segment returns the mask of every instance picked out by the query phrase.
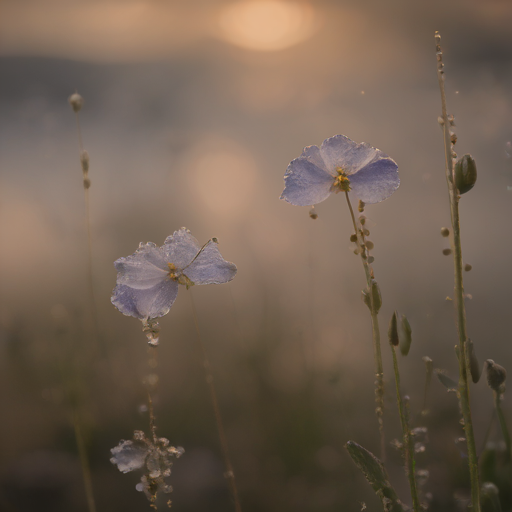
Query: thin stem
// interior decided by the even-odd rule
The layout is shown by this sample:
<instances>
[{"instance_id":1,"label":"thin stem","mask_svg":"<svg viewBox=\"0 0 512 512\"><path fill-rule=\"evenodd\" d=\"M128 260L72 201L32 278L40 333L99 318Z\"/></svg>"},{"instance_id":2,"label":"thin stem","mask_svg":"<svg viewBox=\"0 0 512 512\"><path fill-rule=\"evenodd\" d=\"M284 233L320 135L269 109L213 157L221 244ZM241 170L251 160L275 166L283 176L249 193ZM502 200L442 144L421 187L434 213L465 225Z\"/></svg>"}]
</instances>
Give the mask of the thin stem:
<instances>
[{"instance_id":1,"label":"thin stem","mask_svg":"<svg viewBox=\"0 0 512 512\"><path fill-rule=\"evenodd\" d=\"M155 446L157 442L156 429L156 422L154 412L153 397L156 392L157 383L158 381L156 373L157 363L157 358L158 350L156 345L152 345L148 344L148 363L151 373L147 381L148 408L149 416L149 426L151 438Z\"/></svg>"},{"instance_id":2,"label":"thin stem","mask_svg":"<svg viewBox=\"0 0 512 512\"><path fill-rule=\"evenodd\" d=\"M501 407L501 394L493 390L494 397L494 401L497 414L502 432L505 441L507 457L506 461L512 461L512 445L510 433L508 429L503 411Z\"/></svg>"},{"instance_id":3,"label":"thin stem","mask_svg":"<svg viewBox=\"0 0 512 512\"><path fill-rule=\"evenodd\" d=\"M371 308L372 334L374 353L375 369L376 379L375 383L376 412L380 436L380 444L381 460L385 463L386 455L386 446L383 420L384 404L384 392L383 367L380 340L380 332L378 320L378 314L374 305L372 289L372 284L373 272L369 265L363 249L364 238L360 243L360 236L365 237L360 234L357 225L353 209L347 192L345 192L347 202L356 236L356 242L361 258L366 278L369 293Z\"/></svg>"},{"instance_id":4,"label":"thin stem","mask_svg":"<svg viewBox=\"0 0 512 512\"><path fill-rule=\"evenodd\" d=\"M455 304L457 315L457 322L459 342L459 383L458 392L463 418L468 451L468 459L471 483L472 512L480 512L480 486L478 468L478 461L471 413L469 383L469 365L467 359L466 343L467 339L466 318L462 270L462 255L461 244L458 190L454 184L452 149L449 130L449 121L447 112L442 57L442 52L439 45L440 37L436 32L436 48L438 59L438 79L441 96L443 127L446 169L446 178L449 192L452 228L453 228L454 286Z\"/></svg>"},{"instance_id":5,"label":"thin stem","mask_svg":"<svg viewBox=\"0 0 512 512\"><path fill-rule=\"evenodd\" d=\"M79 414L76 408L73 409L73 422L75 437L77 444L82 471L85 491L88 509L89 512L95 512L96 510L95 502L93 492L91 473L87 456L87 452L81 429Z\"/></svg>"},{"instance_id":6,"label":"thin stem","mask_svg":"<svg viewBox=\"0 0 512 512\"><path fill-rule=\"evenodd\" d=\"M79 116L79 112L76 112L76 119L78 140L79 154L84 181L83 183L84 189L85 219L85 225L87 236L87 277L88 293L92 320L93 334L98 343L102 345L100 338L100 331L97 312L96 298L95 298L93 281L92 258L92 239L90 217L90 209L89 190L90 182L88 178L88 162L87 165L87 170L84 169L82 161L82 157L84 153L82 136Z\"/></svg>"},{"instance_id":7,"label":"thin stem","mask_svg":"<svg viewBox=\"0 0 512 512\"><path fill-rule=\"evenodd\" d=\"M202 364L205 374L205 379L209 389L212 404L214 411L215 419L225 467L225 477L228 481L236 512L241 512L241 508L233 468L229 454L228 446L219 406L210 364L202 340L197 315L192 293L190 293L192 308L194 323L197 335L196 338L202 359Z\"/></svg>"},{"instance_id":8,"label":"thin stem","mask_svg":"<svg viewBox=\"0 0 512 512\"><path fill-rule=\"evenodd\" d=\"M394 346L391 346L396 387L397 401L402 429L403 435L403 445L406 461L406 473L408 478L413 504L413 508L414 512L420 512L420 503L417 490L417 486L415 476L415 468L414 445L409 424L407 412L402 400L400 389L400 378L397 358Z\"/></svg>"}]
</instances>

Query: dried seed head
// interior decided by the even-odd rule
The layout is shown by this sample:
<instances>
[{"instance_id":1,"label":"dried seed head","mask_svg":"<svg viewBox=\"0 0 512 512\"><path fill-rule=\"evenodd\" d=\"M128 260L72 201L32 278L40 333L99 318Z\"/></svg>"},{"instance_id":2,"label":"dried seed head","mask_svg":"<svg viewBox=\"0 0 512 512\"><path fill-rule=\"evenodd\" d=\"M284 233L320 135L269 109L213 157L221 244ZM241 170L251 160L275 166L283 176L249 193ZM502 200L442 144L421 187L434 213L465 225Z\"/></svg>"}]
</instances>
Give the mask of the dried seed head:
<instances>
[{"instance_id":1,"label":"dried seed head","mask_svg":"<svg viewBox=\"0 0 512 512\"><path fill-rule=\"evenodd\" d=\"M489 386L493 391L500 392L500 388L504 383L506 379L506 370L501 366L497 364L491 359L485 360L486 366L487 381Z\"/></svg>"},{"instance_id":2,"label":"dried seed head","mask_svg":"<svg viewBox=\"0 0 512 512\"><path fill-rule=\"evenodd\" d=\"M448 237L450 233L450 230L448 228L444 227L442 227L441 230L441 235L444 237Z\"/></svg>"},{"instance_id":3,"label":"dried seed head","mask_svg":"<svg viewBox=\"0 0 512 512\"><path fill-rule=\"evenodd\" d=\"M443 249L442 253L444 254L442 255L450 255L452 251L451 250L450 248L446 248L448 249Z\"/></svg>"},{"instance_id":4,"label":"dried seed head","mask_svg":"<svg viewBox=\"0 0 512 512\"><path fill-rule=\"evenodd\" d=\"M81 96L77 93L73 93L68 99L68 101L72 108L75 113L78 113L81 109L83 105L84 101L82 96Z\"/></svg>"}]
</instances>

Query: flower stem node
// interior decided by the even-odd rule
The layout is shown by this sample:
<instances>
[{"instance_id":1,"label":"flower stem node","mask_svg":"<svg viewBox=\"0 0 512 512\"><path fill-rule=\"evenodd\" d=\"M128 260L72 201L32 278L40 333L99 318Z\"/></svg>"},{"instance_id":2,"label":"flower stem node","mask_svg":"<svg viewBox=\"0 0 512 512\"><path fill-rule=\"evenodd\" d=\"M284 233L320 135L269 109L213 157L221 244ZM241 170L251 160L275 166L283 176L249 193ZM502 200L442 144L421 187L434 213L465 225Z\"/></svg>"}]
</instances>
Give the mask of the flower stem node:
<instances>
[{"instance_id":1,"label":"flower stem node","mask_svg":"<svg viewBox=\"0 0 512 512\"><path fill-rule=\"evenodd\" d=\"M78 113L81 109L83 105L84 101L83 97L77 93L75 91L75 93L71 95L68 99L68 101L72 108L75 113Z\"/></svg>"},{"instance_id":2,"label":"flower stem node","mask_svg":"<svg viewBox=\"0 0 512 512\"><path fill-rule=\"evenodd\" d=\"M497 364L491 359L485 360L486 366L487 381L490 388L494 391L498 393L502 392L501 387L505 383L507 373L505 369L501 366Z\"/></svg>"},{"instance_id":3,"label":"flower stem node","mask_svg":"<svg viewBox=\"0 0 512 512\"><path fill-rule=\"evenodd\" d=\"M464 194L473 188L477 179L477 170L475 161L470 154L465 154L456 162L454 172L455 180L455 184L460 194Z\"/></svg>"}]
</instances>

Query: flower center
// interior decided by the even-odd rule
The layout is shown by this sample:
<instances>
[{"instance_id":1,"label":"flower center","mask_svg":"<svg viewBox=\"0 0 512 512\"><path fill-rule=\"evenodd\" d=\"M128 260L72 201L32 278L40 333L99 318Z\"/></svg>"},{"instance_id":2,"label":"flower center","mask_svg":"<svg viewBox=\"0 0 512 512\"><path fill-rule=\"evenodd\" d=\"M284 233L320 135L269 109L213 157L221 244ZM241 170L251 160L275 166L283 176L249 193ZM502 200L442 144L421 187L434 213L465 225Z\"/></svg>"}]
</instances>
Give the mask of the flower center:
<instances>
[{"instance_id":1,"label":"flower center","mask_svg":"<svg viewBox=\"0 0 512 512\"><path fill-rule=\"evenodd\" d=\"M188 289L195 284L181 271L179 271L173 263L168 263L169 271L169 278L178 282L178 284L185 285L187 289Z\"/></svg>"},{"instance_id":2,"label":"flower center","mask_svg":"<svg viewBox=\"0 0 512 512\"><path fill-rule=\"evenodd\" d=\"M347 192L351 190L350 185L350 181L348 177L341 167L337 167L336 170L337 175L334 180L333 189L337 192L343 191Z\"/></svg>"}]
</instances>

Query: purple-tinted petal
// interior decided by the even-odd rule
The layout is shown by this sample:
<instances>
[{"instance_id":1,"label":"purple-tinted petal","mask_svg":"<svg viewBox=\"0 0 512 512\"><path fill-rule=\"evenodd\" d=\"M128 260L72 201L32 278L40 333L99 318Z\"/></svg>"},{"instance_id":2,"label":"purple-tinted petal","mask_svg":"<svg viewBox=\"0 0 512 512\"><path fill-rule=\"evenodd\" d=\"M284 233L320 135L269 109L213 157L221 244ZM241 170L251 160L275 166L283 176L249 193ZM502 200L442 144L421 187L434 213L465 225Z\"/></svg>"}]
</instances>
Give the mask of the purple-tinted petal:
<instances>
[{"instance_id":1,"label":"purple-tinted petal","mask_svg":"<svg viewBox=\"0 0 512 512\"><path fill-rule=\"evenodd\" d=\"M187 266L197 254L201 247L196 238L191 235L188 229L182 228L166 238L163 248L162 249L165 255L167 262L174 264L177 269L181 269Z\"/></svg>"},{"instance_id":2,"label":"purple-tinted petal","mask_svg":"<svg viewBox=\"0 0 512 512\"><path fill-rule=\"evenodd\" d=\"M353 194L366 203L370 204L380 202L387 198L398 188L400 183L397 164L391 158L387 157L375 161L366 166L354 174L350 176L350 184Z\"/></svg>"},{"instance_id":3,"label":"purple-tinted petal","mask_svg":"<svg viewBox=\"0 0 512 512\"><path fill-rule=\"evenodd\" d=\"M165 280L151 288L143 289L132 288L130 286L118 284L114 289L111 300L115 307L123 314L143 320L149 318L154 318L162 316L168 313L177 296L178 290L178 283L168 277Z\"/></svg>"},{"instance_id":4,"label":"purple-tinted petal","mask_svg":"<svg viewBox=\"0 0 512 512\"><path fill-rule=\"evenodd\" d=\"M284 176L285 184L285 188L280 198L294 205L302 206L313 205L325 200L331 194L331 187L334 181L334 177L323 168L317 166L307 158L301 156L290 163Z\"/></svg>"},{"instance_id":5,"label":"purple-tinted petal","mask_svg":"<svg viewBox=\"0 0 512 512\"><path fill-rule=\"evenodd\" d=\"M329 172L323 159L321 153L320 148L315 145L311 145L313 146L308 146L304 148L301 157L305 158L318 167L325 170ZM330 173L334 176L336 174Z\"/></svg>"},{"instance_id":6,"label":"purple-tinted petal","mask_svg":"<svg viewBox=\"0 0 512 512\"><path fill-rule=\"evenodd\" d=\"M169 273L169 269L162 250L153 243L141 244L137 250L133 255L116 260L114 264L118 271L117 282L118 285L126 285L132 288L139 289L147 289L152 288L166 279Z\"/></svg>"},{"instance_id":7,"label":"purple-tinted petal","mask_svg":"<svg viewBox=\"0 0 512 512\"><path fill-rule=\"evenodd\" d=\"M121 472L126 473L143 467L149 450L148 446L143 443L129 440L127 441L121 441L117 447L110 449L113 456L110 460L110 462L116 465Z\"/></svg>"},{"instance_id":8,"label":"purple-tinted petal","mask_svg":"<svg viewBox=\"0 0 512 512\"><path fill-rule=\"evenodd\" d=\"M237 270L236 266L232 263L224 260L219 251L215 242L209 241L202 251L197 257L183 272L194 284L219 284L227 282L231 280L235 277Z\"/></svg>"},{"instance_id":9,"label":"purple-tinted petal","mask_svg":"<svg viewBox=\"0 0 512 512\"><path fill-rule=\"evenodd\" d=\"M327 168L330 172L334 172L337 168L341 168L347 175L352 175L375 160L387 157L383 152L364 143L358 144L347 137L343 135L337 135L327 139L321 144L320 152Z\"/></svg>"}]
</instances>

